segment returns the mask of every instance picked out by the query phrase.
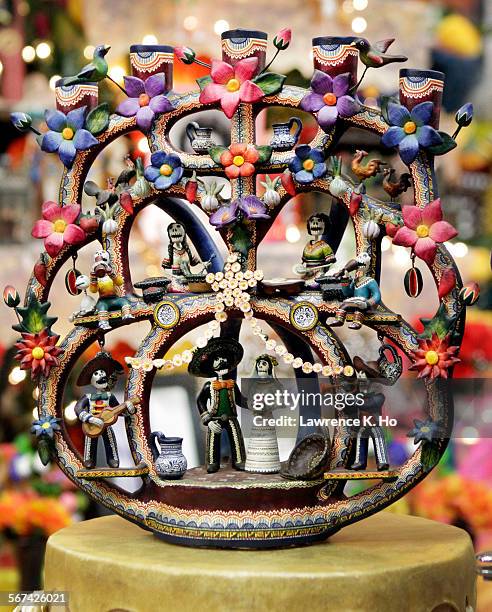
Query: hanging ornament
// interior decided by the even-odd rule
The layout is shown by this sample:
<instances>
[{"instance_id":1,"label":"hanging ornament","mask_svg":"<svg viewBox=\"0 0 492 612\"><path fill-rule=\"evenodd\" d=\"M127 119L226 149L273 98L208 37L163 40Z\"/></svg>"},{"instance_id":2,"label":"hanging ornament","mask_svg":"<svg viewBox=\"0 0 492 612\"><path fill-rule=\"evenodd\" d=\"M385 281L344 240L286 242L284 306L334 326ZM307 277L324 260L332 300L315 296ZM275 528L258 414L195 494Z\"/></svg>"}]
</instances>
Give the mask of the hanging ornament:
<instances>
[{"instance_id":1,"label":"hanging ornament","mask_svg":"<svg viewBox=\"0 0 492 612\"><path fill-rule=\"evenodd\" d=\"M76 280L81 274L75 267L75 262L77 258L76 256L72 258L73 262L72 269L68 270L65 276L65 284L66 288L70 295L75 296L79 295L82 291L82 289L78 288L76 284Z\"/></svg>"},{"instance_id":2,"label":"hanging ornament","mask_svg":"<svg viewBox=\"0 0 492 612\"><path fill-rule=\"evenodd\" d=\"M406 292L409 297L415 298L419 296L423 288L423 280L422 275L419 269L414 266L414 257L412 260L412 266L406 273L404 279L404 287Z\"/></svg>"}]
</instances>

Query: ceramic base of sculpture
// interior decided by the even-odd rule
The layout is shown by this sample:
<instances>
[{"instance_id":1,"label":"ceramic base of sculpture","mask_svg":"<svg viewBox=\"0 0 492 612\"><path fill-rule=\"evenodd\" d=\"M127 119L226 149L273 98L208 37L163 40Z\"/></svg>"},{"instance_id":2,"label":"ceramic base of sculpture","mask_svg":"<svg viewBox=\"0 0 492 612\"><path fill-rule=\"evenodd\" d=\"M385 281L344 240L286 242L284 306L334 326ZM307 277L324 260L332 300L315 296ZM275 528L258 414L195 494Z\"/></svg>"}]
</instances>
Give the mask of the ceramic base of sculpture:
<instances>
[{"instance_id":1,"label":"ceramic base of sculpture","mask_svg":"<svg viewBox=\"0 0 492 612\"><path fill-rule=\"evenodd\" d=\"M178 547L159 542L149 533L115 516L101 518L76 524L57 533L48 540L45 568L45 591L61 590L70 592L70 612L101 612L114 609L153 612L157 609L197 610L206 607L217 612L279 610L286 612L307 609L313 612L329 610L385 612L397 609L419 612L439 610L465 611L467 604L475 609L476 585L474 552L469 536L463 530L423 519L384 512L349 526L326 542L312 547L271 551L217 551Z\"/></svg>"}]
</instances>

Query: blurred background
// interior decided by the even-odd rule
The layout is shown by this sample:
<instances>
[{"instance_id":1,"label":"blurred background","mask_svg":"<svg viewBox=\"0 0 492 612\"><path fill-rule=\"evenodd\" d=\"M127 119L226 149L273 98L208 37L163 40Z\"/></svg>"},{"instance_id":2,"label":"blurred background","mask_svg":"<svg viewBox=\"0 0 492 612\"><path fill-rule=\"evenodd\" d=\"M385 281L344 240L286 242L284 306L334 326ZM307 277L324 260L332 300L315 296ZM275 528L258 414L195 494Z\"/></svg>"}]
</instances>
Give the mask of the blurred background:
<instances>
[{"instance_id":1,"label":"blurred background","mask_svg":"<svg viewBox=\"0 0 492 612\"><path fill-rule=\"evenodd\" d=\"M475 116L471 127L460 132L458 148L435 162L445 216L459 229L459 237L448 245L460 268L464 281L475 280L481 285L481 299L469 313L457 376L482 379L492 377L492 302L490 252L492 229L492 39L492 3L487 0L214 0L161 0L0 0L0 284L24 288L41 247L29 234L44 201L57 198L62 167L57 156L42 155L32 134L20 135L8 121L12 110L25 111L41 122L45 108L54 108L54 85L61 76L74 74L91 59L95 45L109 43L110 76L119 83L129 71L128 48L135 43L191 46L202 60L220 56L220 33L236 27L264 30L271 39L280 28L292 27L292 44L275 62L275 70L287 75L287 84L308 86L312 71L311 37L359 35L374 41L395 36L393 51L410 57L405 67L438 69L446 73L441 129L453 133L455 112L464 102L473 101ZM0 307L0 591L37 583L45 537L67 524L99 515L103 511L72 487L56 467L44 468L36 455L29 431L37 390L13 359L13 311ZM410 513L458 525L470 531L478 551L492 546L492 440L480 438L480 431L468 425L453 442L437 470L390 511ZM200 463L203 440L194 411L195 381L175 371L156 375L151 406L152 429L185 437L184 450L190 468ZM307 237L305 221L314 211L329 211L331 200L319 194L300 195L281 213L259 251L259 265L267 277L290 276L293 265L299 261ZM383 238L382 292L385 304L417 326L419 318L435 314L438 304L434 283L423 265L424 289L416 300L405 295L402 277L411 264L408 251ZM131 276L139 278L161 275L160 262L167 254L167 225L171 218L152 205L139 214L130 236ZM123 169L125 156L148 158L147 138L136 131L106 147L89 176L100 185ZM377 106L380 96L398 93L398 64L369 71L358 94L366 104ZM339 148L347 170L356 147L402 171L401 161L380 147L379 139L354 129L345 135ZM59 318L54 330L62 336L71 329L70 314L78 308L80 298L67 295L63 280L71 261L58 275L51 292L52 310ZM304 121L300 142L309 142L317 128L311 116L278 109L261 112L257 122L258 144L270 141L272 124L295 115ZM145 322L108 333L106 345L117 360L133 354L149 327ZM340 332L351 354L363 354L366 359L378 357L374 333L366 329L359 334ZM208 71L174 62L174 90L196 89L195 79ZM210 110L197 120L212 126L218 143L228 144L229 126L224 114ZM239 374L251 374L255 357L263 350L259 339L243 331L240 339L248 349ZM80 434L73 408L80 392L71 382L65 393L65 421L75 439ZM393 463L402 463L415 447L404 435L390 440ZM106 80L99 87L99 99L115 107L122 93ZM177 146L190 151L183 120L172 129L171 139ZM336 257L341 263L352 257L354 244L350 227ZM82 249L75 267L87 274L94 246ZM492 595L480 584L480 610L492 610ZM179 352L192 346L200 330L194 330L172 349ZM372 194L385 198L380 174L367 184ZM130 457L122 426L117 428L123 462ZM294 441L281 439L282 460L287 456ZM99 348L94 345L82 359L75 373ZM412 203L411 189L401 197L401 203ZM161 408L165 405L180 406L172 415ZM84 211L94 206L84 195ZM290 375L279 366L278 376ZM482 397L485 406L492 398Z\"/></svg>"}]
</instances>

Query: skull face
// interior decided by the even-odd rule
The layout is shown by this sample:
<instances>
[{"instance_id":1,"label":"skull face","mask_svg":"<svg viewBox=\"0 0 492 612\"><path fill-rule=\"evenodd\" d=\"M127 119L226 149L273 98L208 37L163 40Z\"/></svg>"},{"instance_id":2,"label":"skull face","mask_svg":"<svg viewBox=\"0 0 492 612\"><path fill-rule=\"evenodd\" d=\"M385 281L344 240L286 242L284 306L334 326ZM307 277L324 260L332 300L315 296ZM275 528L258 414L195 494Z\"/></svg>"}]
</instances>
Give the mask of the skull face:
<instances>
[{"instance_id":1,"label":"skull face","mask_svg":"<svg viewBox=\"0 0 492 612\"><path fill-rule=\"evenodd\" d=\"M308 220L307 227L309 235L321 236L325 233L326 225L325 221L323 217L318 215L312 215Z\"/></svg>"},{"instance_id":2,"label":"skull face","mask_svg":"<svg viewBox=\"0 0 492 612\"><path fill-rule=\"evenodd\" d=\"M358 265L357 271L358 275L365 275L369 271L371 262L371 257L367 252L363 252L356 257L356 261Z\"/></svg>"},{"instance_id":3,"label":"skull face","mask_svg":"<svg viewBox=\"0 0 492 612\"><path fill-rule=\"evenodd\" d=\"M91 385L98 390L106 390L109 385L109 377L105 370L101 369L94 371L91 377Z\"/></svg>"},{"instance_id":4,"label":"skull face","mask_svg":"<svg viewBox=\"0 0 492 612\"><path fill-rule=\"evenodd\" d=\"M183 243L186 237L186 233L185 228L181 223L171 223L168 227L168 235L170 240L172 244L179 244Z\"/></svg>"},{"instance_id":5,"label":"skull face","mask_svg":"<svg viewBox=\"0 0 492 612\"><path fill-rule=\"evenodd\" d=\"M263 376L270 375L271 366L268 360L266 359L260 358L256 363L256 369L258 374Z\"/></svg>"},{"instance_id":6,"label":"skull face","mask_svg":"<svg viewBox=\"0 0 492 612\"><path fill-rule=\"evenodd\" d=\"M101 250L96 252L94 256L94 261L93 270L97 277L102 277L111 272L111 260L109 252Z\"/></svg>"},{"instance_id":7,"label":"skull face","mask_svg":"<svg viewBox=\"0 0 492 612\"><path fill-rule=\"evenodd\" d=\"M213 358L212 364L214 371L218 372L226 370L227 372L228 368L228 362L227 358L223 356L218 355Z\"/></svg>"},{"instance_id":8,"label":"skull face","mask_svg":"<svg viewBox=\"0 0 492 612\"><path fill-rule=\"evenodd\" d=\"M75 287L80 291L85 290L89 287L90 283L90 282L89 278L85 275L79 275L76 279L75 283Z\"/></svg>"}]
</instances>

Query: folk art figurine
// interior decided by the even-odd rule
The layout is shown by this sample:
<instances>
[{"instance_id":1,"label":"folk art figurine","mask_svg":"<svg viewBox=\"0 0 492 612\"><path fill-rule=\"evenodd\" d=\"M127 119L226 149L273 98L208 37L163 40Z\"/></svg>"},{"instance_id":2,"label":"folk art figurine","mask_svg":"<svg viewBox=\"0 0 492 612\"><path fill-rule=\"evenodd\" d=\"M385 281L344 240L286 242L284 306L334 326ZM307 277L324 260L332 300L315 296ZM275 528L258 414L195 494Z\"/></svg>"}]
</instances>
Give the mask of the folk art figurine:
<instances>
[{"instance_id":1,"label":"folk art figurine","mask_svg":"<svg viewBox=\"0 0 492 612\"><path fill-rule=\"evenodd\" d=\"M401 70L397 98L382 98L380 109L360 105L357 90L366 72L406 58L385 53L392 42L323 36L312 39L313 76L307 88L289 86L271 64L276 55L290 47L291 31L283 28L269 44L267 33L254 30L233 30L220 34L221 55L208 65L189 47L133 45L129 54L132 75L121 88L125 99L112 111L107 103L99 104L98 84L109 77L109 45L97 45L93 62L75 76L60 79L55 86L56 107L46 111L41 131L27 113L12 113L12 124L24 134L35 132L42 151L59 158L64 170L57 202L45 202L31 234L43 244L23 300L13 286L5 287L4 302L15 311L16 355L22 369L30 371L39 391L33 428L42 462L52 461L92 499L169 541L186 545L257 548L303 545L326 539L341 528L395 502L430 472L446 449L447 437L440 434L439 424L452 422L451 404L439 381L452 377L462 339L465 311L480 297L477 283L463 284L450 251L442 245L457 234L446 218L446 202L437 199L433 160L456 147L455 134L473 120L471 104L456 114L457 130L452 136L438 127L445 75L435 71ZM358 459L354 459L357 441L336 428L331 439L325 432L292 432L298 439L286 469L279 474L273 429L258 445L260 431L253 436L247 458L236 407L247 407L232 373L251 346L237 342L242 325L265 347L256 367L260 384L275 385L274 359L297 377L326 377L335 383L352 380L355 370L368 371L358 384L375 385L367 365L354 361L335 330L347 319L355 331L365 324L406 356L426 395L422 421L429 425L405 466L380 471L371 487L356 495L345 495L345 486L351 479L375 475L365 469L366 437L360 435ZM169 439L160 432L151 437L149 406L155 370L173 371L188 364L190 375L209 379L198 397L198 408L207 433L205 467L188 468L182 479L171 483L162 466ZM429 268L441 306L420 332L382 303L378 270L384 256L378 236L382 233ZM316 212L308 221L309 237L294 282L271 284L257 265L257 251L280 211L300 192L320 193L320 211L336 206L329 225L324 212ZM63 426L63 392L79 359L96 340L102 342L107 331L120 326L130 335L143 320L152 326L126 361L130 369L121 405L110 391L119 367L101 353L86 365L81 383L95 386L76 408L83 427L97 437L87 439L85 453L70 437L70 429ZM169 252L163 265L173 279L160 277L133 284L129 256L129 236L138 212L152 203L171 215ZM384 188L391 199L406 190L413 207L379 200L367 179L381 172L384 160L363 161L364 152L355 155L353 180L338 152L340 136L349 128L365 131L408 168L397 182L387 173ZM71 280L70 297L88 289L64 339L56 333L56 316L51 315L50 293L61 268L93 242L98 251L88 279ZM144 132L152 152L148 161L123 162L121 174L104 189L86 179L108 143L138 129ZM206 125L193 133L194 155L177 149L168 136L175 122L212 109L230 119L230 146L215 145ZM266 108L272 113L278 107L292 114L290 138L283 124L274 128L274 140L266 146L255 141L256 116ZM173 92L173 56L186 65L199 63L209 71L192 92ZM356 240L355 256L338 275L330 272L349 217ZM116 412L125 416L125 429L134 466L117 469L118 457L112 422ZM312 142L298 145L300 122L295 120L299 109L310 114L318 126ZM145 485L130 494L111 481L114 476L139 476ZM220 466L222 437L229 437L233 464ZM264 444L271 445L270 471L256 471ZM108 468L97 467L95 451L100 436L107 452ZM388 380L399 376L399 367L378 360L378 369ZM175 345L193 329L195 345L176 352ZM96 199L94 215L79 201L82 191ZM370 388L367 404L382 408L376 389ZM380 447L379 468L387 463L384 447ZM288 274L281 258L274 264L281 274ZM217 176L215 185L203 179Z\"/></svg>"},{"instance_id":2,"label":"folk art figurine","mask_svg":"<svg viewBox=\"0 0 492 612\"><path fill-rule=\"evenodd\" d=\"M75 412L82 425L85 440L84 447L83 464L85 468L96 468L98 441L102 437L107 463L110 468L119 468L119 460L116 436L111 426L121 414L135 414L136 408L133 402L127 401L121 404L112 392L116 380L123 372L123 367L106 352L101 351L83 367L77 380L77 385L81 387L92 385L93 391L84 395L75 405Z\"/></svg>"},{"instance_id":3,"label":"folk art figurine","mask_svg":"<svg viewBox=\"0 0 492 612\"><path fill-rule=\"evenodd\" d=\"M282 388L276 378L274 369L278 364L276 358L267 354L262 354L256 358L252 384L248 387L248 406L252 411L255 418L261 420L257 424L253 419L246 455L245 471L260 473L276 473L280 471L280 461L278 444L275 425L271 423L273 416L273 410L266 405L256 409L254 400L263 397L267 394L274 394Z\"/></svg>"},{"instance_id":4,"label":"folk art figurine","mask_svg":"<svg viewBox=\"0 0 492 612\"><path fill-rule=\"evenodd\" d=\"M242 395L234 379L228 376L239 364L243 356L243 347L236 341L231 338L227 339L216 338L209 341L205 347L196 350L188 367L190 374L201 377L214 378L204 385L197 399L197 405L203 425L207 427L206 455L205 461L208 474L220 470L221 448L221 435L223 430L227 431L231 452L232 467L237 470L244 470L246 456L243 437L237 414L237 405L241 405Z\"/></svg>"}]
</instances>

